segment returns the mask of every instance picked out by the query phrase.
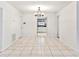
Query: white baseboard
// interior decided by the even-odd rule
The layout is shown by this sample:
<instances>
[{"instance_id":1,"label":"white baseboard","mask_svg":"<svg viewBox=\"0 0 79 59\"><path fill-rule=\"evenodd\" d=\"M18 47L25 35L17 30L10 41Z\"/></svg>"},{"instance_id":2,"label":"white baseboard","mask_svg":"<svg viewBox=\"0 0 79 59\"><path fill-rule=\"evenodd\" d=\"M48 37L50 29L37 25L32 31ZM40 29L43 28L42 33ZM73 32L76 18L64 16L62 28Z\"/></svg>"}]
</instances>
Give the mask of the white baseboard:
<instances>
[{"instance_id":1,"label":"white baseboard","mask_svg":"<svg viewBox=\"0 0 79 59\"><path fill-rule=\"evenodd\" d=\"M60 40L60 42L62 42L63 44L71 49L72 49L79 53L79 49L78 48L74 48L70 46L66 45L68 44L63 43L63 41Z\"/></svg>"},{"instance_id":2,"label":"white baseboard","mask_svg":"<svg viewBox=\"0 0 79 59\"><path fill-rule=\"evenodd\" d=\"M3 48L0 50L1 52L5 50L9 47L14 43L15 43L17 39L19 38L21 37L19 37L17 38L16 39L16 40L15 40L8 45L7 47Z\"/></svg>"}]
</instances>

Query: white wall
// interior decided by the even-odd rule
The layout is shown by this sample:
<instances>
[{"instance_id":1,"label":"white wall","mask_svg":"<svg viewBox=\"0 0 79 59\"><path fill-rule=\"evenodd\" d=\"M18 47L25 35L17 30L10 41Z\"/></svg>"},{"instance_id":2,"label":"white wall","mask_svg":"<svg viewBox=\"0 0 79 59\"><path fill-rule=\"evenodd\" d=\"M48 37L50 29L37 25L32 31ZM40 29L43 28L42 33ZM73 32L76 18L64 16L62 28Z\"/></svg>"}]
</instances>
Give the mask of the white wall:
<instances>
[{"instance_id":1,"label":"white wall","mask_svg":"<svg viewBox=\"0 0 79 59\"><path fill-rule=\"evenodd\" d=\"M37 28L36 30L37 26L37 21L34 15L34 13L25 13L23 16L23 22L26 22L26 24L22 25L23 27L22 26L23 30L22 29L23 32L23 36L30 37L35 37L37 33ZM47 18L47 22L48 32L48 36L51 37L56 38L56 30L57 32L56 28L57 30L56 19L56 14L54 13L46 13Z\"/></svg>"},{"instance_id":2,"label":"white wall","mask_svg":"<svg viewBox=\"0 0 79 59\"><path fill-rule=\"evenodd\" d=\"M56 39L57 35L57 22L56 13L46 13L47 15L47 21L48 33L48 37Z\"/></svg>"},{"instance_id":3,"label":"white wall","mask_svg":"<svg viewBox=\"0 0 79 59\"><path fill-rule=\"evenodd\" d=\"M77 3L73 2L71 3L65 7L60 11L59 10L58 16L59 14L59 29L60 39L63 43L72 48L75 48L75 50L77 46L76 43L77 43L76 40L76 4Z\"/></svg>"},{"instance_id":4,"label":"white wall","mask_svg":"<svg viewBox=\"0 0 79 59\"><path fill-rule=\"evenodd\" d=\"M3 34L2 45L3 49L7 48L10 44L13 44L11 43L15 40L11 37L15 34L16 34L16 38L20 36L20 14L18 10L6 2L0 2L0 7L3 8L3 20L2 18L3 22Z\"/></svg>"},{"instance_id":5,"label":"white wall","mask_svg":"<svg viewBox=\"0 0 79 59\"><path fill-rule=\"evenodd\" d=\"M78 51L79 49L79 1L77 1L77 39Z\"/></svg>"},{"instance_id":6,"label":"white wall","mask_svg":"<svg viewBox=\"0 0 79 59\"><path fill-rule=\"evenodd\" d=\"M0 51L2 48L2 8L0 8Z\"/></svg>"}]
</instances>

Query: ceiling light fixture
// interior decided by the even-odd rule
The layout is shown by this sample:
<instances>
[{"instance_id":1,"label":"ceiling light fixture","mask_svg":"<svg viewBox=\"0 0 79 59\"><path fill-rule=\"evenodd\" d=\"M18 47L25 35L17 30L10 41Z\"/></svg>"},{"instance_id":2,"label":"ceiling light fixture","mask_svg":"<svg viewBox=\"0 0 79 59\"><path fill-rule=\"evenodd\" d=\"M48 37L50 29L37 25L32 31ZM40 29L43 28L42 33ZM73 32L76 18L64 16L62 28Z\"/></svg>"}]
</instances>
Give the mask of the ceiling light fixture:
<instances>
[{"instance_id":1,"label":"ceiling light fixture","mask_svg":"<svg viewBox=\"0 0 79 59\"><path fill-rule=\"evenodd\" d=\"M35 14L35 16L45 16L43 12L41 10L39 6L38 9Z\"/></svg>"}]
</instances>

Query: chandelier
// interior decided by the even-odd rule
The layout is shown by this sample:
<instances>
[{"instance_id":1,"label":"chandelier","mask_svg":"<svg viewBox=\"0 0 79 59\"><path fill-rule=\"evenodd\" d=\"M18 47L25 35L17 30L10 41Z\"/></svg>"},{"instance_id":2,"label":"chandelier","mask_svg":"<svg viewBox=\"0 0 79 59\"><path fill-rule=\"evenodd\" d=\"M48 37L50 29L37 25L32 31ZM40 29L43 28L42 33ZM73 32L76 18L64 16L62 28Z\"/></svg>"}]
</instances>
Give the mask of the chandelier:
<instances>
[{"instance_id":1,"label":"chandelier","mask_svg":"<svg viewBox=\"0 0 79 59\"><path fill-rule=\"evenodd\" d=\"M41 10L39 6L38 9L35 14L35 16L39 17L43 16L41 17L45 16L43 12Z\"/></svg>"}]
</instances>

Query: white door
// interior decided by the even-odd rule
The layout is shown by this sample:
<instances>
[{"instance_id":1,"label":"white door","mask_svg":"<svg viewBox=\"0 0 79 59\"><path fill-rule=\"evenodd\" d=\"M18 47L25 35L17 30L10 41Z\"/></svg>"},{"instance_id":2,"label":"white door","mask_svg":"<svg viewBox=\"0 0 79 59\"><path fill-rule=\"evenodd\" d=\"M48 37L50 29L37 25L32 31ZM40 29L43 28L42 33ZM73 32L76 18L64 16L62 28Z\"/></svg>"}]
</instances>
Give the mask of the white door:
<instances>
[{"instance_id":1,"label":"white door","mask_svg":"<svg viewBox=\"0 0 79 59\"><path fill-rule=\"evenodd\" d=\"M23 16L22 25L22 35L25 37L35 37L37 32L36 29L37 26L35 16L32 14L28 14Z\"/></svg>"}]
</instances>

